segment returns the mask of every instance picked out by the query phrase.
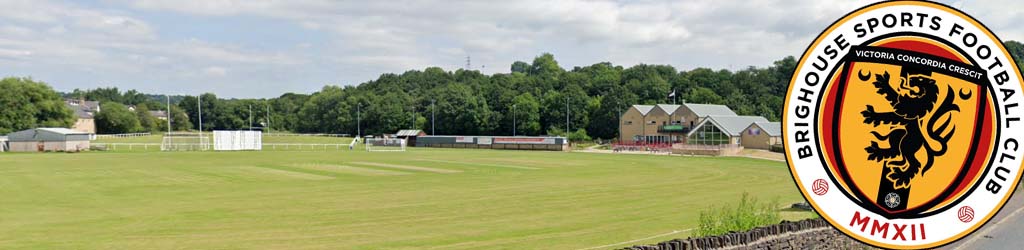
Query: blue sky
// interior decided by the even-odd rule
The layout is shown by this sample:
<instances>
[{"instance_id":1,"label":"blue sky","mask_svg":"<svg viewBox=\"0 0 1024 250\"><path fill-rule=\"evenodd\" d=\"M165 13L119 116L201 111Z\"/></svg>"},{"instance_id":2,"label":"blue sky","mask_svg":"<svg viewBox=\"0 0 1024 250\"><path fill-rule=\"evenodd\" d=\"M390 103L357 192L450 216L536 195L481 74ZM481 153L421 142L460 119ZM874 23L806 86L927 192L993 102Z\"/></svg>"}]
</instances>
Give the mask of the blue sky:
<instances>
[{"instance_id":1,"label":"blue sky","mask_svg":"<svg viewBox=\"0 0 1024 250\"><path fill-rule=\"evenodd\" d=\"M528 61L542 53L551 52L565 69L606 61L626 67L641 63L672 65L681 70L703 67L737 69L749 66L764 66L787 55L799 55L810 40L837 17L869 2L837 0L812 1L794 0L740 1L540 1L449 1L215 0L64 1L56 0L0 0L0 76L30 77L48 83L61 91L111 86L160 94L190 94L212 92L224 97L275 97L286 92L311 93L327 85L350 85L372 80L384 73L396 73L433 66L453 70L464 67L466 55L471 57L473 69L489 74L507 72L513 60ZM1006 40L1024 40L1024 2L999 0L989 1L946 2L975 16Z\"/></svg>"}]
</instances>

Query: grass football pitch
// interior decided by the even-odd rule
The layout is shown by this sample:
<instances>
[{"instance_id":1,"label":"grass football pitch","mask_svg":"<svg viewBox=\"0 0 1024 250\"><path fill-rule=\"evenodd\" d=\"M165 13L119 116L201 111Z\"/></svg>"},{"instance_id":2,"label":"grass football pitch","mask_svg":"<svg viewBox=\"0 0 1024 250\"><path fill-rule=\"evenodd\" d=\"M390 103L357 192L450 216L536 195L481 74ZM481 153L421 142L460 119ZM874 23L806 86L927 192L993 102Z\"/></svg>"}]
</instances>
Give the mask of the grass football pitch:
<instances>
[{"instance_id":1,"label":"grass football pitch","mask_svg":"<svg viewBox=\"0 0 1024 250\"><path fill-rule=\"evenodd\" d=\"M410 148L408 152L369 152L358 150L232 152L166 152L12 153L0 154L0 249L582 249L644 239L627 245L686 237L697 224L700 210L738 201L744 191L761 200L777 199L781 205L802 201L784 163L757 159L547 152ZM783 218L798 219L810 214L788 211ZM622 248L628 244L603 247Z\"/></svg>"}]
</instances>

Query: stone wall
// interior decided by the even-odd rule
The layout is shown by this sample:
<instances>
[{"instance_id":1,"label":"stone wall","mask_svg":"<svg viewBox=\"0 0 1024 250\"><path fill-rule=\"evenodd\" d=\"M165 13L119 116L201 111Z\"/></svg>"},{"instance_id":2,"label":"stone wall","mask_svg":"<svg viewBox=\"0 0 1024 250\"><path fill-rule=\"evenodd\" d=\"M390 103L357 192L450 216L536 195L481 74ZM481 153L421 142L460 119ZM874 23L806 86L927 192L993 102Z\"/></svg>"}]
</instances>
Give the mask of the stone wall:
<instances>
[{"instance_id":1,"label":"stone wall","mask_svg":"<svg viewBox=\"0 0 1024 250\"><path fill-rule=\"evenodd\" d=\"M869 246L859 242L830 227L827 222L821 219L809 219L796 222L789 222L785 221L779 224L756 228L749 231L732 233L723 235L698 238L677 239L659 243L654 245L643 245L624 248L621 250L686 250L709 249L735 249L739 250L752 249L874 249Z\"/></svg>"}]
</instances>

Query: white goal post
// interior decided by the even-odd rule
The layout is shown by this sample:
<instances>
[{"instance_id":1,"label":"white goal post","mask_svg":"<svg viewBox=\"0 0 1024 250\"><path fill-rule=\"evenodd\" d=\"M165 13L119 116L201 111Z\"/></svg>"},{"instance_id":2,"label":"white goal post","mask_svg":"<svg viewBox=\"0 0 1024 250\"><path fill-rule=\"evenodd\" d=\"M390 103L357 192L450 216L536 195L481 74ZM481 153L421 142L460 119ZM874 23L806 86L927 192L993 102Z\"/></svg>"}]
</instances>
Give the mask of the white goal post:
<instances>
[{"instance_id":1,"label":"white goal post","mask_svg":"<svg viewBox=\"0 0 1024 250\"><path fill-rule=\"evenodd\" d=\"M376 152L385 152L389 151L394 152L401 152L405 151L406 147L406 140L397 138L365 138L365 147L367 151Z\"/></svg>"},{"instance_id":2,"label":"white goal post","mask_svg":"<svg viewBox=\"0 0 1024 250\"><path fill-rule=\"evenodd\" d=\"M161 144L161 151L201 151L208 150L210 142L209 139L208 134L185 132L172 132L164 135Z\"/></svg>"}]
</instances>

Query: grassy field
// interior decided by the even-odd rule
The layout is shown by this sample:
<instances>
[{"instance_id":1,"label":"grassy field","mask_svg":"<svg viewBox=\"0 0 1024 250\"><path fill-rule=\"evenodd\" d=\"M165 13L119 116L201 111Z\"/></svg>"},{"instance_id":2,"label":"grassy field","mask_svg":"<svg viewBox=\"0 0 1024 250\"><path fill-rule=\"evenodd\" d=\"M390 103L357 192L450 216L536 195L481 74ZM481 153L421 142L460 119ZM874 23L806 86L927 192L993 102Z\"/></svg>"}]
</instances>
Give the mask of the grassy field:
<instances>
[{"instance_id":1,"label":"grassy field","mask_svg":"<svg viewBox=\"0 0 1024 250\"><path fill-rule=\"evenodd\" d=\"M485 249L581 249L665 234L678 230L682 232L633 243L640 244L687 236L698 220L699 211L711 206L738 201L744 191L761 200L777 199L782 205L802 200L784 163L756 159L480 150L413 149L407 152L324 151L320 152L111 152L28 154L0 154L0 249ZM810 215L794 212L783 216L792 219Z\"/></svg>"}]
</instances>

